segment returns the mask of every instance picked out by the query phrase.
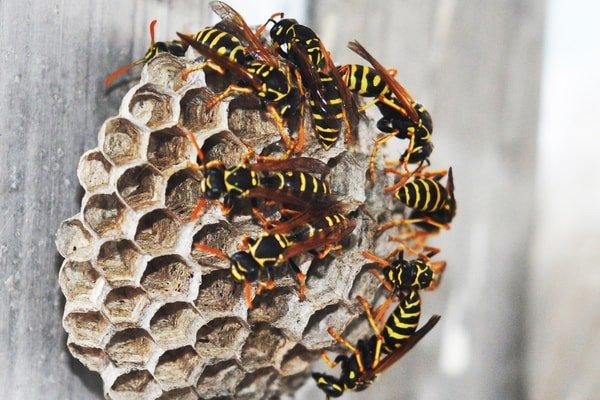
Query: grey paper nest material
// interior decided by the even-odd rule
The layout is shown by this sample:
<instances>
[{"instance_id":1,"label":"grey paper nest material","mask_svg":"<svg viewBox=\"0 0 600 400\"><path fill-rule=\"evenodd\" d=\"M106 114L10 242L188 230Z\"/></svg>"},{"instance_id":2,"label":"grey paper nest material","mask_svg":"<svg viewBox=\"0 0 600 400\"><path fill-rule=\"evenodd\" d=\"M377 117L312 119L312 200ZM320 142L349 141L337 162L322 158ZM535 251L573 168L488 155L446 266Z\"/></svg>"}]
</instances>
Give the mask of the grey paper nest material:
<instances>
[{"instance_id":1,"label":"grey paper nest material","mask_svg":"<svg viewBox=\"0 0 600 400\"><path fill-rule=\"evenodd\" d=\"M347 249L323 260L304 257L301 269L309 271L306 301L300 303L292 276L278 276L278 286L255 300L255 308L248 313L239 286L234 284L223 261L199 252L191 246L197 239L232 253L244 233L255 234L260 231L248 215L236 213L232 221L225 220L218 208L209 209L198 221L190 221L188 217L199 196L199 182L191 167L197 155L181 127L192 130L209 155L218 156L229 165L239 162L244 149L240 140L260 150L280 140L270 116L260 110L252 100L239 98L207 112L204 105L208 93L203 72L194 73L186 83L180 80L180 72L189 62L163 53L145 66L140 83L127 92L118 115L107 120L100 129L98 147L82 155L77 174L85 192L80 213L62 223L56 237L57 247L65 259L58 278L66 300L63 321L71 354L90 369L101 373L107 398L115 399L278 398L281 394L292 393L307 379L311 362L335 343L325 330L330 325L342 331L351 325L350 338L367 332L367 326L356 322L362 312L353 299L358 293L372 300L377 289L377 280L366 272L360 251L372 248L375 222L361 213ZM342 200L357 204L366 201L372 214L389 206L380 189L365 184L367 149L377 131L361 125L360 143L354 152L346 151L342 143L325 153L310 133L305 154L327 161L333 166L329 181Z\"/></svg>"}]
</instances>

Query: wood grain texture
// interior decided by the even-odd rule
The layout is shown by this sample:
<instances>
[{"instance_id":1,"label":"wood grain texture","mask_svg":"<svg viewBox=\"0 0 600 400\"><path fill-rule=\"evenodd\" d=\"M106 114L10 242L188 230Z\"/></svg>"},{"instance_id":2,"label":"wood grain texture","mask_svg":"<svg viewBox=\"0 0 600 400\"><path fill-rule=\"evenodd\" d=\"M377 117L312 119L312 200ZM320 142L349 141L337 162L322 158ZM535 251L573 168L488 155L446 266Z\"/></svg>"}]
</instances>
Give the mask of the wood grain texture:
<instances>
[{"instance_id":1,"label":"wood grain texture","mask_svg":"<svg viewBox=\"0 0 600 400\"><path fill-rule=\"evenodd\" d=\"M0 1L0 94L0 195L1 199L0 256L2 263L0 272L0 399L83 399L100 398L102 390L99 376L89 372L68 354L61 322L64 301L56 281L61 260L56 254L53 237L59 222L78 211L81 192L75 175L80 154L97 145L97 130L108 116L115 114L128 85L122 84L107 93L102 85L104 75L144 53L148 43L147 24L154 17L160 18L158 37L172 36L175 29L197 29L206 25L208 13L207 2L198 0L170 1L51 1Z\"/></svg>"},{"instance_id":2,"label":"wood grain texture","mask_svg":"<svg viewBox=\"0 0 600 400\"><path fill-rule=\"evenodd\" d=\"M345 1L342 8L339 1L312 1L313 25L335 56L338 63L361 61L345 47L348 40L357 39L384 64L399 68L398 77L418 100L429 108L434 120L434 142L436 146L432 160L434 167L454 166L459 212L451 231L442 235L437 243L444 249L440 256L449 262L443 285L437 293L425 295L426 314L439 313L443 315L441 325L401 363L381 377L368 394L368 398L387 399L516 399L525 397L525 314L533 199L536 136L545 2L541 0L492 2L460 1ZM314 398L318 393L307 389L302 398ZM346 398L365 398L363 393Z\"/></svg>"}]
</instances>

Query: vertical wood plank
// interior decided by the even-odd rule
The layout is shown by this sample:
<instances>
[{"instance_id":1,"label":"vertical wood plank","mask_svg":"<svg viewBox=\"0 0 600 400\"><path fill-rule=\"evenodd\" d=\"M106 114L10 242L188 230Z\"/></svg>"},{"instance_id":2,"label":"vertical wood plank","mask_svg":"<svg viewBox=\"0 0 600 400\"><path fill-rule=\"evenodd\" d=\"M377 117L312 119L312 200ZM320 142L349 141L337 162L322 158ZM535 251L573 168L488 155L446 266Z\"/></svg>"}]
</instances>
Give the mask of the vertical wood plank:
<instances>
[{"instance_id":1,"label":"vertical wood plank","mask_svg":"<svg viewBox=\"0 0 600 400\"><path fill-rule=\"evenodd\" d=\"M45 1L0 1L0 94L0 196L1 200L0 253L2 264L0 271L0 397L14 399L88 399L101 396L101 382L97 375L89 372L67 353L61 319L64 301L56 282L61 259L56 254L53 237L59 221L78 212L81 192L75 175L79 157L84 151L97 145L97 132L103 120L116 112L127 85L120 85L106 93L101 81L113 69L143 54L148 44L147 23L154 17L160 17L159 38L172 38L175 29L198 29L208 22L207 1L78 1L49 0Z\"/></svg>"},{"instance_id":2,"label":"vertical wood plank","mask_svg":"<svg viewBox=\"0 0 600 400\"><path fill-rule=\"evenodd\" d=\"M452 165L455 173L459 211L452 230L441 235L437 242L444 251L439 255L449 263L443 284L439 291L425 296L425 313L442 312L442 324L396 367L383 375L370 391L368 398L387 399L409 398L430 399L479 398L492 399L523 398L525 394L524 366L525 296L532 215L535 151L544 8L544 0L492 2L482 3L470 0L416 1L345 1L342 8L338 1L312 1L312 24L333 53L337 63L362 62L344 47L349 40L357 39L383 63L400 69L398 77L418 100L430 109L435 124L433 166L441 168ZM318 395L315 390L306 390L305 399ZM388 149L398 157L397 144ZM365 398L362 393L347 398Z\"/></svg>"}]
</instances>

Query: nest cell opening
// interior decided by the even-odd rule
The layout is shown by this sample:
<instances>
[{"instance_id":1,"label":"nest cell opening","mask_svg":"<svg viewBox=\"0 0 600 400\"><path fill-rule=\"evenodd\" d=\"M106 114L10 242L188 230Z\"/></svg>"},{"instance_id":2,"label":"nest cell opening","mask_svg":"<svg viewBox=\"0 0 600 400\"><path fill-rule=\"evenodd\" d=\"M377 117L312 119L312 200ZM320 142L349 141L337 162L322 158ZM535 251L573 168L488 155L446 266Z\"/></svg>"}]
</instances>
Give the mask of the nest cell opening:
<instances>
[{"instance_id":1,"label":"nest cell opening","mask_svg":"<svg viewBox=\"0 0 600 400\"><path fill-rule=\"evenodd\" d=\"M315 312L311 317L303 333L303 345L311 350L318 350L333 344L333 340L327 332L327 328L331 326L340 332L343 331L353 316L346 308L337 304L333 304Z\"/></svg>"},{"instance_id":2,"label":"nest cell opening","mask_svg":"<svg viewBox=\"0 0 600 400\"><path fill-rule=\"evenodd\" d=\"M93 371L99 372L105 369L109 362L108 358L106 354L102 349L82 346L72 343L68 345L69 350L73 356L83 363L86 367Z\"/></svg>"},{"instance_id":3,"label":"nest cell opening","mask_svg":"<svg viewBox=\"0 0 600 400\"><path fill-rule=\"evenodd\" d=\"M241 356L242 364L248 370L256 369L266 365L277 366L277 357L282 347L285 345L286 341L282 335L281 331L277 329L261 323L254 326L243 347Z\"/></svg>"},{"instance_id":4,"label":"nest cell opening","mask_svg":"<svg viewBox=\"0 0 600 400\"><path fill-rule=\"evenodd\" d=\"M249 333L247 329L240 319L236 318L219 318L209 322L209 323L198 330L196 337L196 351L205 358L217 358L222 359L235 358L242 346Z\"/></svg>"},{"instance_id":5,"label":"nest cell opening","mask_svg":"<svg viewBox=\"0 0 600 400\"><path fill-rule=\"evenodd\" d=\"M182 258L176 255L166 255L154 259L149 262L143 275L141 281L141 285L151 298L156 298L167 299L171 297L178 297L185 296L189 293L190 287L190 282L193 276L193 271L185 262Z\"/></svg>"},{"instance_id":6,"label":"nest cell opening","mask_svg":"<svg viewBox=\"0 0 600 400\"><path fill-rule=\"evenodd\" d=\"M141 131L138 127L128 120L124 118L116 118L107 122L104 130L103 153L114 163L118 165L125 164L139 158L140 154Z\"/></svg>"},{"instance_id":7,"label":"nest cell opening","mask_svg":"<svg viewBox=\"0 0 600 400\"><path fill-rule=\"evenodd\" d=\"M150 302L145 292L140 288L129 286L116 288L109 292L105 300L104 304L106 308L106 312L109 319L113 324L133 324L138 320L141 313Z\"/></svg>"},{"instance_id":8,"label":"nest cell opening","mask_svg":"<svg viewBox=\"0 0 600 400\"><path fill-rule=\"evenodd\" d=\"M100 248L96 265L102 272L109 283L113 284L117 284L121 282L134 282L137 274L136 267L141 256L140 252L131 241L125 239L105 242Z\"/></svg>"},{"instance_id":9,"label":"nest cell opening","mask_svg":"<svg viewBox=\"0 0 600 400\"><path fill-rule=\"evenodd\" d=\"M318 356L308 351L305 347L300 344L298 344L284 355L280 368L281 373L285 376L289 376L299 374L307 370L311 364Z\"/></svg>"},{"instance_id":10,"label":"nest cell opening","mask_svg":"<svg viewBox=\"0 0 600 400\"><path fill-rule=\"evenodd\" d=\"M87 311L83 312L73 312L67 315L64 320L64 327L70 335L73 341L77 342L79 344L83 343L90 344L100 344L110 329L110 324L106 318L98 311Z\"/></svg>"},{"instance_id":11,"label":"nest cell opening","mask_svg":"<svg viewBox=\"0 0 600 400\"><path fill-rule=\"evenodd\" d=\"M98 234L102 236L113 235L121 232L121 227L125 211L125 206L115 193L110 194L100 194L92 196L88 201L84 208L84 219L93 230Z\"/></svg>"},{"instance_id":12,"label":"nest cell opening","mask_svg":"<svg viewBox=\"0 0 600 400\"><path fill-rule=\"evenodd\" d=\"M123 366L128 364L132 364L138 366L142 366L146 364L152 355L155 348L154 342L149 334L144 329L138 328L132 328L118 332L112 336L106 348L106 351L111 360L118 366Z\"/></svg>"},{"instance_id":13,"label":"nest cell opening","mask_svg":"<svg viewBox=\"0 0 600 400\"><path fill-rule=\"evenodd\" d=\"M158 86L167 87L171 89L175 89L183 84L181 80L181 72L186 66L185 61L180 58L167 53L160 53L147 63L145 72L148 80Z\"/></svg>"},{"instance_id":14,"label":"nest cell opening","mask_svg":"<svg viewBox=\"0 0 600 400\"><path fill-rule=\"evenodd\" d=\"M198 393L200 393L206 398L213 398L223 396L234 396L236 387L244 379L245 373L235 361L230 360L208 366L205 368L196 385Z\"/></svg>"},{"instance_id":15,"label":"nest cell opening","mask_svg":"<svg viewBox=\"0 0 600 400\"><path fill-rule=\"evenodd\" d=\"M193 388L189 387L190 388L176 389L167 392L163 392L163 394L156 400L198 400L198 396Z\"/></svg>"},{"instance_id":16,"label":"nest cell opening","mask_svg":"<svg viewBox=\"0 0 600 400\"><path fill-rule=\"evenodd\" d=\"M65 260L59 274L59 282L62 290L67 300L71 301L79 298L84 299L90 295L93 290L99 276L99 274L92 266L90 262L80 262L68 260Z\"/></svg>"},{"instance_id":17,"label":"nest cell opening","mask_svg":"<svg viewBox=\"0 0 600 400\"><path fill-rule=\"evenodd\" d=\"M232 314L235 306L240 302L242 291L241 285L236 284L233 280L228 270L220 270L211 273L203 277L202 283L199 290L199 293L195 301L195 305L203 316L218 314Z\"/></svg>"},{"instance_id":18,"label":"nest cell opening","mask_svg":"<svg viewBox=\"0 0 600 400\"><path fill-rule=\"evenodd\" d=\"M93 235L86 229L81 221L77 219L62 221L56 235L56 245L60 253L63 257L80 261L84 261L90 258L93 247Z\"/></svg>"},{"instance_id":19,"label":"nest cell opening","mask_svg":"<svg viewBox=\"0 0 600 400\"><path fill-rule=\"evenodd\" d=\"M188 157L192 144L183 131L177 128L173 127L150 133L147 156L149 162L157 168L162 171L177 165L188 161Z\"/></svg>"},{"instance_id":20,"label":"nest cell opening","mask_svg":"<svg viewBox=\"0 0 600 400\"><path fill-rule=\"evenodd\" d=\"M205 105L207 101L214 97L214 93L206 88L200 88L188 90L180 101L181 111L179 123L190 131L197 132L202 130L206 131L217 128L223 124L220 117L220 107L216 106L211 109L207 109Z\"/></svg>"},{"instance_id":21,"label":"nest cell opening","mask_svg":"<svg viewBox=\"0 0 600 400\"><path fill-rule=\"evenodd\" d=\"M277 375L277 371L270 367L257 370L246 375L244 379L238 384L238 389L236 393L236 398L242 399L247 398L255 398L258 394L262 398L264 398L269 385L273 381L274 381Z\"/></svg>"},{"instance_id":22,"label":"nest cell opening","mask_svg":"<svg viewBox=\"0 0 600 400\"><path fill-rule=\"evenodd\" d=\"M255 298L253 302L254 307L250 312L248 318L249 323L265 322L271 324L286 316L289 313L290 303L293 299L298 297L297 293L291 288L277 288L271 291L265 291L262 295Z\"/></svg>"},{"instance_id":23,"label":"nest cell opening","mask_svg":"<svg viewBox=\"0 0 600 400\"><path fill-rule=\"evenodd\" d=\"M100 151L94 151L82 157L78 170L78 175L81 183L84 188L89 191L92 192L98 189L105 187L109 184L112 167L110 163Z\"/></svg>"},{"instance_id":24,"label":"nest cell opening","mask_svg":"<svg viewBox=\"0 0 600 400\"><path fill-rule=\"evenodd\" d=\"M166 210L155 210L145 215L140 219L135 236L135 239L139 246L145 251L152 254L174 250L177 242L179 230L179 225L172 215Z\"/></svg>"},{"instance_id":25,"label":"nest cell opening","mask_svg":"<svg viewBox=\"0 0 600 400\"><path fill-rule=\"evenodd\" d=\"M191 345L184 347L168 351L162 354L159 359L154 374L155 377L163 387L173 388L187 386L194 383L195 379L192 379L192 375L199 365L200 358Z\"/></svg>"},{"instance_id":26,"label":"nest cell opening","mask_svg":"<svg viewBox=\"0 0 600 400\"><path fill-rule=\"evenodd\" d=\"M155 313L150 322L150 332L157 342L162 348L175 348L184 344L195 345L195 335L199 325L203 322L190 304L183 302L177 302L173 303L169 303L163 306Z\"/></svg>"},{"instance_id":27,"label":"nest cell opening","mask_svg":"<svg viewBox=\"0 0 600 400\"><path fill-rule=\"evenodd\" d=\"M190 168L176 172L170 177L167 184L165 199L166 208L178 215L183 220L188 220L191 212L203 196L200 183L200 178L197 173Z\"/></svg>"},{"instance_id":28,"label":"nest cell opening","mask_svg":"<svg viewBox=\"0 0 600 400\"><path fill-rule=\"evenodd\" d=\"M141 165L129 169L123 173L117 182L117 190L125 202L134 210L140 210L157 204L160 199L161 194L163 190L163 178L159 172L149 165Z\"/></svg>"},{"instance_id":29,"label":"nest cell opening","mask_svg":"<svg viewBox=\"0 0 600 400\"><path fill-rule=\"evenodd\" d=\"M146 84L137 90L131 99L129 106L129 112L136 118L141 121L147 126L152 129L156 129L167 124L172 120L173 110L173 100L171 96L163 91L159 86L151 84Z\"/></svg>"},{"instance_id":30,"label":"nest cell opening","mask_svg":"<svg viewBox=\"0 0 600 400\"><path fill-rule=\"evenodd\" d=\"M127 393L136 396L140 396L139 398L147 398L142 396L149 396L154 393L157 396L162 392L158 384L148 370L133 370L120 376L116 379L111 387L111 390L117 393L123 394Z\"/></svg>"}]
</instances>

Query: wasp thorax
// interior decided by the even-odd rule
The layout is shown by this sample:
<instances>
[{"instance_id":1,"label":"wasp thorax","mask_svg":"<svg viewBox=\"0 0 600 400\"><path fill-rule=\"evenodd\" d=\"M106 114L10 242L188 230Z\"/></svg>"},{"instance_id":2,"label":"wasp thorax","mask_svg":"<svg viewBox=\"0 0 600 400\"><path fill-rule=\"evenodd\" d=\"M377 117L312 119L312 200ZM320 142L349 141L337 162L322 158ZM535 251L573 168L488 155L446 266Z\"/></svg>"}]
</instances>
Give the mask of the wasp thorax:
<instances>
[{"instance_id":1,"label":"wasp thorax","mask_svg":"<svg viewBox=\"0 0 600 400\"><path fill-rule=\"evenodd\" d=\"M246 252L241 251L232 255L230 259L231 263L230 271L232 276L236 281L241 282L247 281L250 282L257 280L259 272L260 266L250 254Z\"/></svg>"},{"instance_id":2,"label":"wasp thorax","mask_svg":"<svg viewBox=\"0 0 600 400\"><path fill-rule=\"evenodd\" d=\"M202 180L201 187L203 193L210 199L217 199L221 197L226 191L225 181L224 176L224 171L222 168L212 167L207 169L204 179Z\"/></svg>"}]
</instances>

